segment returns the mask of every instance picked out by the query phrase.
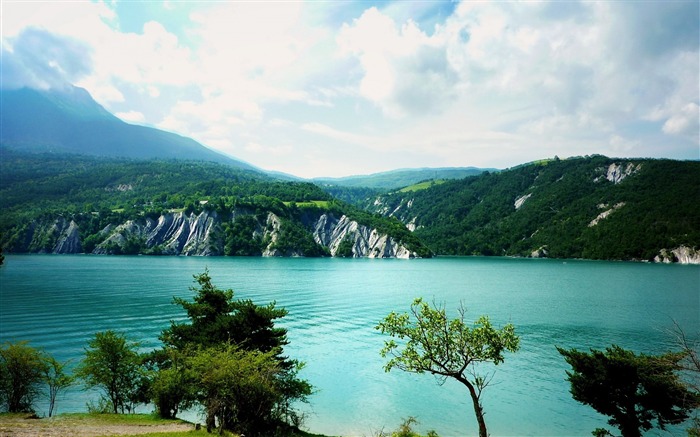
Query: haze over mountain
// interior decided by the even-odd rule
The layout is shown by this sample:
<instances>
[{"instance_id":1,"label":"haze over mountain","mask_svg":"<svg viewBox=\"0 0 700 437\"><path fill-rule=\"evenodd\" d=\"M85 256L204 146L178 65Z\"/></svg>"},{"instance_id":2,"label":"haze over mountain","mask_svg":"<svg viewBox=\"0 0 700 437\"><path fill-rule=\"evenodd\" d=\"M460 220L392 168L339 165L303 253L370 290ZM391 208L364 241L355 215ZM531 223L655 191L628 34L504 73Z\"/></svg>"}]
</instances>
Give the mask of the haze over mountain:
<instances>
[{"instance_id":1,"label":"haze over mountain","mask_svg":"<svg viewBox=\"0 0 700 437\"><path fill-rule=\"evenodd\" d=\"M29 152L69 153L90 156L117 157L137 159L179 159L216 162L247 170L263 172L278 180L303 180L296 176L278 172L267 172L255 166L217 152L188 137L154 128L126 123L99 105L86 90L75 86L67 86L46 90L41 90L24 87L19 89L3 89L1 97L2 109L0 116L2 127L0 134L0 145L12 149ZM360 176L316 178L313 182L348 187L368 187L383 190L399 188L428 179L456 179L478 174L484 170L472 167L462 168L427 168L405 169Z\"/></svg>"},{"instance_id":2,"label":"haze over mountain","mask_svg":"<svg viewBox=\"0 0 700 437\"><path fill-rule=\"evenodd\" d=\"M251 165L216 152L189 138L154 128L126 123L110 113L97 103L86 90L76 87L69 87L44 91L24 87L16 90L2 89L2 101L0 142L3 146L21 151L69 153L93 156L119 157L141 159L184 159L216 162L248 170L260 170Z\"/></svg>"}]
</instances>

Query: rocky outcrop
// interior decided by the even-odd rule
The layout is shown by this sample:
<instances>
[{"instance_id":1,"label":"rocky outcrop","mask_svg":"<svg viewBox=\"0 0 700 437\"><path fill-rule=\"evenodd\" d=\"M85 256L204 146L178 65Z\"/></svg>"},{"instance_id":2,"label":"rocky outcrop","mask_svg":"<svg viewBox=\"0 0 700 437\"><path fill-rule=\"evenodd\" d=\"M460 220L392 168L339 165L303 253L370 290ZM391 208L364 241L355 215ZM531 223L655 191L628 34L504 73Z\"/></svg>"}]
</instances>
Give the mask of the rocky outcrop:
<instances>
[{"instance_id":1,"label":"rocky outcrop","mask_svg":"<svg viewBox=\"0 0 700 437\"><path fill-rule=\"evenodd\" d=\"M344 215L339 218L330 213L318 213L307 216L300 223L288 218L283 218L270 211L262 215L257 211L238 209L223 217L217 212L206 210L198 214L187 214L183 212L173 212L155 216L128 220L120 224L110 224L89 238L92 243L86 245L92 254L152 254L198 256L224 255L228 228L238 220L245 218L250 225L243 237L260 249L256 254L267 257L289 257L316 256L326 254L342 256L338 251L342 244L343 256L378 258L414 258L418 255L396 239L376 229L360 224ZM34 221L27 229L32 243L29 252L81 253L83 249L79 226L75 221L60 217L43 225ZM294 238L303 238L312 246L313 253L308 252L310 246L296 245Z\"/></svg>"},{"instance_id":2,"label":"rocky outcrop","mask_svg":"<svg viewBox=\"0 0 700 437\"><path fill-rule=\"evenodd\" d=\"M614 163L610 164L605 170L605 168L601 169L605 174L595 179L595 182L598 182L603 179L606 179L614 184L617 184L621 182L626 178L636 173L641 169L642 165L640 164L635 165L634 163L628 162L627 164L621 163L620 164Z\"/></svg>"},{"instance_id":3,"label":"rocky outcrop","mask_svg":"<svg viewBox=\"0 0 700 437\"><path fill-rule=\"evenodd\" d=\"M140 245L149 249L154 249L158 253L172 255L189 255L202 256L222 254L221 245L214 236L219 222L216 212L204 211L198 215L193 214L187 215L183 212L163 214L156 220L147 217L139 220L130 220L112 229L101 231L109 235L95 249L92 253L101 254L113 253L115 247L123 248L131 241L135 241Z\"/></svg>"},{"instance_id":4,"label":"rocky outcrop","mask_svg":"<svg viewBox=\"0 0 700 437\"><path fill-rule=\"evenodd\" d=\"M79 228L75 221L71 220L67 227L65 227L65 219L64 219L55 245L52 253L82 253L82 247L79 235Z\"/></svg>"},{"instance_id":5,"label":"rocky outcrop","mask_svg":"<svg viewBox=\"0 0 700 437\"><path fill-rule=\"evenodd\" d=\"M681 246L672 250L662 249L659 254L654 259L655 262L662 263L699 264L700 264L700 251L689 247Z\"/></svg>"},{"instance_id":6,"label":"rocky outcrop","mask_svg":"<svg viewBox=\"0 0 700 437\"><path fill-rule=\"evenodd\" d=\"M377 230L361 225L344 215L339 220L331 214L322 214L315 223L313 232L314 240L319 244L329 249L331 255L336 256L341 245L345 242L350 243L353 257L383 258L413 258L417 257L416 253L409 250L406 247L385 234L380 234Z\"/></svg>"},{"instance_id":7,"label":"rocky outcrop","mask_svg":"<svg viewBox=\"0 0 700 437\"><path fill-rule=\"evenodd\" d=\"M528 194L524 195L517 198L514 202L514 206L516 210L520 209L523 205L532 195L532 192Z\"/></svg>"},{"instance_id":8,"label":"rocky outcrop","mask_svg":"<svg viewBox=\"0 0 700 437\"><path fill-rule=\"evenodd\" d=\"M611 208L606 204L601 204L597 205L599 209L607 209L602 212L588 224L588 227L593 227L597 225L600 221L608 217L612 213L617 210L623 207L625 205L624 201L616 204Z\"/></svg>"}]
</instances>

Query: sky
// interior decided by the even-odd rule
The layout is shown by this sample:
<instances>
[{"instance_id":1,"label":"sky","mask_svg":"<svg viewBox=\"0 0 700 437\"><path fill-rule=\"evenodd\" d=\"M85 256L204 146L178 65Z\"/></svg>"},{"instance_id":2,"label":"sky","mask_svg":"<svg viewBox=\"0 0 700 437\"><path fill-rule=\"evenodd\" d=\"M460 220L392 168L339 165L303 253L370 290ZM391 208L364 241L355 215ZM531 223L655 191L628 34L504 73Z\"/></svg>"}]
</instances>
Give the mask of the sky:
<instances>
[{"instance_id":1,"label":"sky","mask_svg":"<svg viewBox=\"0 0 700 437\"><path fill-rule=\"evenodd\" d=\"M505 168L539 159L600 154L613 157L700 159L700 1L376 1L145 1L0 1L2 45L2 90L26 86L43 89L77 86L87 89L100 104L126 122L155 127L191 137L204 145L267 170L279 171L302 177L343 176L419 167L475 167Z\"/></svg>"}]
</instances>

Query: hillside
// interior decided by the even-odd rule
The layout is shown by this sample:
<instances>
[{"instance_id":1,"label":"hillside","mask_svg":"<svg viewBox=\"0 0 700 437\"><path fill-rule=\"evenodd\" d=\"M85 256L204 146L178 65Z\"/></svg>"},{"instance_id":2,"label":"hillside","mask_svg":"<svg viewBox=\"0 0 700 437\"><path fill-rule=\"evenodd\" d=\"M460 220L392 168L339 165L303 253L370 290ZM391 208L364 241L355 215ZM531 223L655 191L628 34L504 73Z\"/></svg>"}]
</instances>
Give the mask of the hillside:
<instances>
[{"instance_id":1,"label":"hillside","mask_svg":"<svg viewBox=\"0 0 700 437\"><path fill-rule=\"evenodd\" d=\"M339 187L364 188L369 188L379 190L391 190L404 187L428 180L459 179L480 174L485 171L492 171L496 169L483 169L472 167L449 167L447 168L428 168L402 169L365 175L361 175L336 178L314 178L311 181L322 186Z\"/></svg>"},{"instance_id":2,"label":"hillside","mask_svg":"<svg viewBox=\"0 0 700 437\"><path fill-rule=\"evenodd\" d=\"M700 161L685 161L630 159L613 159L600 156L583 158L544 160L500 172L486 173L456 181L449 181L416 191L396 192L380 196L366 207L373 211L400 219L435 253L451 255L495 255L628 260L698 260L696 249L700 248Z\"/></svg>"},{"instance_id":3,"label":"hillside","mask_svg":"<svg viewBox=\"0 0 700 437\"><path fill-rule=\"evenodd\" d=\"M202 255L397 257L431 256L428 250L397 220L373 215L336 200L314 185L306 182L280 182L258 173L221 164L178 160L151 161L50 154L31 154L0 148L0 198L3 213L0 219L0 244L5 252L59 253Z\"/></svg>"},{"instance_id":4,"label":"hillside","mask_svg":"<svg viewBox=\"0 0 700 437\"><path fill-rule=\"evenodd\" d=\"M178 159L208 161L230 165L241 169L256 170L253 166L218 153L189 138L153 128L126 123L104 109L82 88L73 87L68 89L43 91L26 88L12 90L2 89L0 120L0 145L17 151L67 153L95 156L143 159Z\"/></svg>"}]
</instances>

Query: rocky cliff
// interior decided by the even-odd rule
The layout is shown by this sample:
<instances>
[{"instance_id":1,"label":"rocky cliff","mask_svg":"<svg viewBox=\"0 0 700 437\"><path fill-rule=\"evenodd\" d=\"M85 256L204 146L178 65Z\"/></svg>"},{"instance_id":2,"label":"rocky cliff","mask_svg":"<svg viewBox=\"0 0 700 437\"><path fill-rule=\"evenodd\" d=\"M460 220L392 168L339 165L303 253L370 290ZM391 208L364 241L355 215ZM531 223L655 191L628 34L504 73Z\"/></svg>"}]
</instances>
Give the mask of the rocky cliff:
<instances>
[{"instance_id":1,"label":"rocky cliff","mask_svg":"<svg viewBox=\"0 0 700 437\"><path fill-rule=\"evenodd\" d=\"M28 252L57 253L84 253L83 240L88 237L93 243L84 248L91 254L147 254L201 256L226 255L226 246L238 220L249 224L244 233L238 236L259 249L253 254L267 257L282 256L294 257L326 255L377 258L414 258L418 255L399 241L376 229L361 224L343 215L339 218L331 213L317 213L297 222L270 212L262 213L242 209L224 215L206 210L198 214L179 212L165 213L156 218L144 217L107 225L98 232L89 236L82 235L80 227L76 221L61 217L47 222L34 222L27 228ZM309 249L309 245L295 245L291 235L320 247Z\"/></svg>"}]
</instances>

